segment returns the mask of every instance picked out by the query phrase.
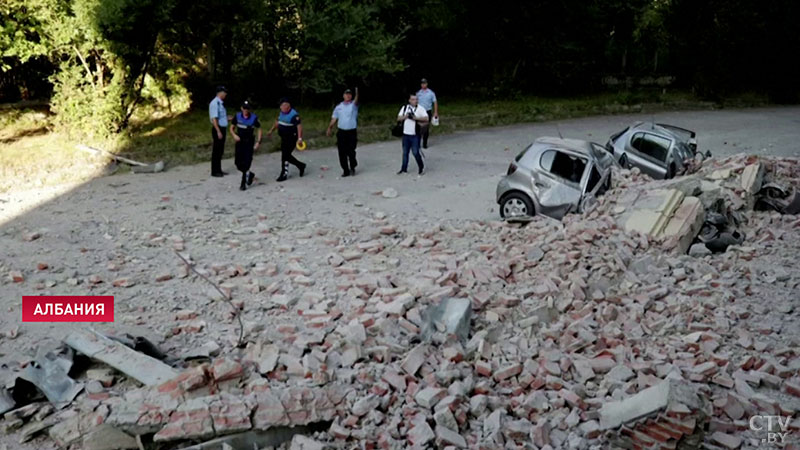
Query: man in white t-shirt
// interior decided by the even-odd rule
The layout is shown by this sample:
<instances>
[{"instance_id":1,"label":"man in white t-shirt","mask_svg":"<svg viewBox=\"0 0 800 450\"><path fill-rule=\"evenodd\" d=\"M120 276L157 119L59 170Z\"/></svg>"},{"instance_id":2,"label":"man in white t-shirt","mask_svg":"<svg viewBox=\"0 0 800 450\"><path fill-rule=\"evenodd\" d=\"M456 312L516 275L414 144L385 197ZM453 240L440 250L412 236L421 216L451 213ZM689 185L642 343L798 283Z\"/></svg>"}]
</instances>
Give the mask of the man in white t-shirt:
<instances>
[{"instance_id":1,"label":"man in white t-shirt","mask_svg":"<svg viewBox=\"0 0 800 450\"><path fill-rule=\"evenodd\" d=\"M428 123L428 115L425 109L418 105L418 99L415 94L411 94L409 98L408 104L401 108L398 114L397 121L403 121L403 131L402 144L403 152L402 165L398 174L402 174L407 173L409 156L409 151L412 152L417 163L420 175L424 175L424 164L420 152L420 126Z\"/></svg>"}]
</instances>

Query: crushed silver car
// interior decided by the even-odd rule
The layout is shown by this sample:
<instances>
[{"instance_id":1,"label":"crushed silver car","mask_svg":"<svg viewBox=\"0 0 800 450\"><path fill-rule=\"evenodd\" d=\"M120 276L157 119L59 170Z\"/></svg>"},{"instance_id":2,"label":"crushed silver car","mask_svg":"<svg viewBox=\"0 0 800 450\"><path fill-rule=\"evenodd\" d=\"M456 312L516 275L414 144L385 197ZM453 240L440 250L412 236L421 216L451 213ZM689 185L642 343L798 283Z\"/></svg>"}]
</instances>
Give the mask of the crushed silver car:
<instances>
[{"instance_id":1,"label":"crushed silver car","mask_svg":"<svg viewBox=\"0 0 800 450\"><path fill-rule=\"evenodd\" d=\"M695 132L671 125L642 122L637 122L621 131L612 135L606 145L606 149L613 154L614 158L623 168L637 167L643 172L656 179L668 179L684 172L687 166L687 161L695 158L697 154L697 141Z\"/></svg>"},{"instance_id":2,"label":"crushed silver car","mask_svg":"<svg viewBox=\"0 0 800 450\"><path fill-rule=\"evenodd\" d=\"M496 200L500 207L500 216L507 219L541 214L560 219L569 212L582 212L595 197L606 191L611 186L611 169L614 163L612 157L600 144L579 140L545 137L536 140L521 152L510 165L506 175L499 181L496 192Z\"/></svg>"}]
</instances>

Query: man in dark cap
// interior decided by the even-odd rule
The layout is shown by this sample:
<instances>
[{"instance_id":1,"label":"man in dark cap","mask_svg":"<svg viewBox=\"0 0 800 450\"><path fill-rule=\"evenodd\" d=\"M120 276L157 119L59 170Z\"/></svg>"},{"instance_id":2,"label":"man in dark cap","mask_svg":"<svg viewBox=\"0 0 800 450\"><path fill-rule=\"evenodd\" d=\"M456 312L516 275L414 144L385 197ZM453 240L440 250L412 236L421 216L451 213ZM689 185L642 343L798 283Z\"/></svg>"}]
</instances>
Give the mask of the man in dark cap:
<instances>
[{"instance_id":1,"label":"man in dark cap","mask_svg":"<svg viewBox=\"0 0 800 450\"><path fill-rule=\"evenodd\" d=\"M355 175L355 169L357 165L356 155L357 137L357 120L359 105L359 91L357 86L355 89L355 99L350 89L346 89L343 94L343 101L337 105L333 111L331 120L326 132L326 136L330 136L334 125L338 120L337 143L340 164L343 170L342 177L347 177L351 175Z\"/></svg>"},{"instance_id":2,"label":"man in dark cap","mask_svg":"<svg viewBox=\"0 0 800 450\"><path fill-rule=\"evenodd\" d=\"M276 128L281 139L282 170L280 175L276 181L280 182L285 181L288 177L289 164L293 164L298 168L300 177L302 177L306 168L306 164L301 162L294 157L292 153L298 144L302 143L302 138L303 130L299 114L292 107L288 98L285 97L280 100L280 108L278 118L268 132L268 137L270 137Z\"/></svg>"},{"instance_id":3,"label":"man in dark cap","mask_svg":"<svg viewBox=\"0 0 800 450\"><path fill-rule=\"evenodd\" d=\"M434 119L438 120L438 103L436 95L432 90L428 88L428 80L425 78L421 78L421 89L417 92L417 96L420 107L424 108L428 116L428 121L426 125L421 126L421 140L422 148L427 149L428 147L428 138L431 124L434 123Z\"/></svg>"},{"instance_id":4,"label":"man in dark cap","mask_svg":"<svg viewBox=\"0 0 800 450\"><path fill-rule=\"evenodd\" d=\"M247 186L252 185L254 178L254 173L250 170L254 153L260 144L262 136L261 124L256 114L252 112L252 107L249 101L245 101L241 106L241 111L236 114L231 123L230 127L232 136L236 142L235 151L235 163L238 170L242 172L242 176L240 190L246 190Z\"/></svg>"},{"instance_id":5,"label":"man in dark cap","mask_svg":"<svg viewBox=\"0 0 800 450\"><path fill-rule=\"evenodd\" d=\"M212 126L211 134L213 142L211 160L211 176L216 177L221 177L226 174L222 171L221 162L224 151L224 147L226 138L226 129L228 122L227 114L223 103L228 91L223 85L216 88L216 95L213 100L209 103L209 116Z\"/></svg>"}]
</instances>

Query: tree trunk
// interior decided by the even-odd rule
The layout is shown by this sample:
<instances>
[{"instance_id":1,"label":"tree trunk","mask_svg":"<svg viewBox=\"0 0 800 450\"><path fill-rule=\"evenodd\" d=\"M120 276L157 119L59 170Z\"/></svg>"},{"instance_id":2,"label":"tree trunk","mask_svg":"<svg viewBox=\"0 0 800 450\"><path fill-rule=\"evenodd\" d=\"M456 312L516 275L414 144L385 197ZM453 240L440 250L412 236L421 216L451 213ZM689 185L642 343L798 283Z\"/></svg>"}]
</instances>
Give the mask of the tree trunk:
<instances>
[{"instance_id":1,"label":"tree trunk","mask_svg":"<svg viewBox=\"0 0 800 450\"><path fill-rule=\"evenodd\" d=\"M627 46L623 51L622 55L621 64L621 71L622 73L626 73L627 59Z\"/></svg>"},{"instance_id":2,"label":"tree trunk","mask_svg":"<svg viewBox=\"0 0 800 450\"><path fill-rule=\"evenodd\" d=\"M653 69L654 73L657 73L658 69L658 51L657 49L654 53L654 64Z\"/></svg>"},{"instance_id":3,"label":"tree trunk","mask_svg":"<svg viewBox=\"0 0 800 450\"><path fill-rule=\"evenodd\" d=\"M88 78L95 92L97 88L95 81L95 77L93 73L87 63L85 59L77 47L77 46L73 45L73 48L79 59L87 74L87 78Z\"/></svg>"}]
</instances>

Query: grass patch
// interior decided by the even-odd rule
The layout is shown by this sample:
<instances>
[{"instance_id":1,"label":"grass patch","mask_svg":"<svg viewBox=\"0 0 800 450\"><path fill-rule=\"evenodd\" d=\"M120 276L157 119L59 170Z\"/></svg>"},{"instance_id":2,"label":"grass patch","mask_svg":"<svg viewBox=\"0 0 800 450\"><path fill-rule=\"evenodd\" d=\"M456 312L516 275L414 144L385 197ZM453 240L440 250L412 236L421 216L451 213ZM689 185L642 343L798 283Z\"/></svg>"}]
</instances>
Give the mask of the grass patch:
<instances>
[{"instance_id":1,"label":"grass patch","mask_svg":"<svg viewBox=\"0 0 800 450\"><path fill-rule=\"evenodd\" d=\"M524 97L504 100L443 99L441 106L441 124L434 132L438 135L479 128L607 114L632 113L651 113L668 110L709 109L721 107L763 106L768 103L763 96L747 94L718 103L704 102L685 92L663 93L656 90L642 90L600 94L573 98ZM69 180L74 169L86 164L90 157L74 149L75 142L50 130L50 117L43 110L6 108L0 110L0 191L7 190L22 180L35 179L34 185L58 183ZM178 114L166 114L143 109L136 114L129 131L112 142L85 142L143 162L163 160L170 166L207 162L210 158L211 128L205 108ZM373 104L368 102L362 105L359 115L359 144L392 140L389 129L402 103L390 104ZM325 131L330 119L331 109L298 107L304 126L304 137L311 150L335 145L335 136L327 137ZM277 108L256 110L266 131L277 116ZM260 153L278 151L279 139L275 134L271 140L263 139ZM225 157L232 157L234 144L232 139L227 139ZM238 110L229 104L228 113L233 114Z\"/></svg>"}]
</instances>

